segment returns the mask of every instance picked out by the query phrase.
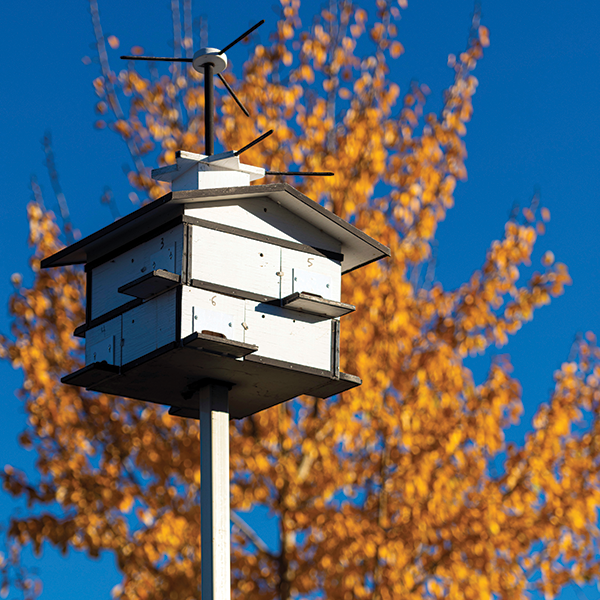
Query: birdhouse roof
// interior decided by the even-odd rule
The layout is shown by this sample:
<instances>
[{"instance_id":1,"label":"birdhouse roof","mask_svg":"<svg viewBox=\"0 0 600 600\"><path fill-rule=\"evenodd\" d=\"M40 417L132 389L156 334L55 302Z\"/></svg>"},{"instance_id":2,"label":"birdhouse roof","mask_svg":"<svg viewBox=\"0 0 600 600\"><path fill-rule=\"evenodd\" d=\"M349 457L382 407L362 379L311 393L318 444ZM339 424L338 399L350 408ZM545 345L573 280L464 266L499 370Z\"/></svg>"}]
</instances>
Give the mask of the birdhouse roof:
<instances>
[{"instance_id":1,"label":"birdhouse roof","mask_svg":"<svg viewBox=\"0 0 600 600\"><path fill-rule=\"evenodd\" d=\"M260 197L268 198L286 209L296 217L319 229L340 243L343 256L342 273L346 273L389 255L391 250L301 193L286 182L263 185L171 192L83 239L44 259L40 265L44 268L88 263L99 260L123 246L128 245L183 214L185 206L200 206L204 203L217 204L221 201L230 204L232 200L237 201L243 206L244 200Z\"/></svg>"}]
</instances>

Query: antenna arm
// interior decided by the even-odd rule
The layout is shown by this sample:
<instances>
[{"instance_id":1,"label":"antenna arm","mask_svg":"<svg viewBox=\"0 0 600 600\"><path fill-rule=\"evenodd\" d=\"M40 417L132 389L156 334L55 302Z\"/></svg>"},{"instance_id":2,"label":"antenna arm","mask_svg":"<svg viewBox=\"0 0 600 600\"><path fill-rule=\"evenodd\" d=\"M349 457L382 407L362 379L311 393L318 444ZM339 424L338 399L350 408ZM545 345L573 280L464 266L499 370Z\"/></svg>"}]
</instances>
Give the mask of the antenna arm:
<instances>
[{"instance_id":1,"label":"antenna arm","mask_svg":"<svg viewBox=\"0 0 600 600\"><path fill-rule=\"evenodd\" d=\"M334 172L311 172L289 171L265 171L265 175L286 176L334 176Z\"/></svg>"},{"instance_id":2,"label":"antenna arm","mask_svg":"<svg viewBox=\"0 0 600 600\"><path fill-rule=\"evenodd\" d=\"M217 75L227 90L239 107L244 113L248 117L250 117L250 114L241 101L237 96L233 90L223 76L219 72Z\"/></svg>"},{"instance_id":3,"label":"antenna arm","mask_svg":"<svg viewBox=\"0 0 600 600\"><path fill-rule=\"evenodd\" d=\"M177 62L190 62L190 63L194 60L190 58L165 57L143 56L122 55L124 56L120 56L120 59L129 60L143 60L154 61Z\"/></svg>"},{"instance_id":4,"label":"antenna arm","mask_svg":"<svg viewBox=\"0 0 600 600\"><path fill-rule=\"evenodd\" d=\"M249 149L255 145L259 143L272 134L273 134L273 130L269 130L239 150L235 151L233 154L234 156L238 156Z\"/></svg>"},{"instance_id":5,"label":"antenna arm","mask_svg":"<svg viewBox=\"0 0 600 600\"><path fill-rule=\"evenodd\" d=\"M240 41L242 40L265 22L265 20L263 19L241 35L232 42L223 48L219 53L219 55L224 53Z\"/></svg>"}]
</instances>

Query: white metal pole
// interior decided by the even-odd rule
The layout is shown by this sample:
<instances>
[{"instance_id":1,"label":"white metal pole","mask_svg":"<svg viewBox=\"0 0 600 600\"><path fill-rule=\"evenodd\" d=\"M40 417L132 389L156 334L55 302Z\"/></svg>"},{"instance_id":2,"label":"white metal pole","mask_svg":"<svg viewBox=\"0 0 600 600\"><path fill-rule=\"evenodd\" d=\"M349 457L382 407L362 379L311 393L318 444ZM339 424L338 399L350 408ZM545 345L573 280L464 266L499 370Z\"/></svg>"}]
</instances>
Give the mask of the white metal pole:
<instances>
[{"instance_id":1,"label":"white metal pole","mask_svg":"<svg viewBox=\"0 0 600 600\"><path fill-rule=\"evenodd\" d=\"M228 386L215 382L209 382L197 391L200 410L201 482L201 586L202 600L231 600L230 552L230 491L229 468L229 427Z\"/></svg>"}]
</instances>

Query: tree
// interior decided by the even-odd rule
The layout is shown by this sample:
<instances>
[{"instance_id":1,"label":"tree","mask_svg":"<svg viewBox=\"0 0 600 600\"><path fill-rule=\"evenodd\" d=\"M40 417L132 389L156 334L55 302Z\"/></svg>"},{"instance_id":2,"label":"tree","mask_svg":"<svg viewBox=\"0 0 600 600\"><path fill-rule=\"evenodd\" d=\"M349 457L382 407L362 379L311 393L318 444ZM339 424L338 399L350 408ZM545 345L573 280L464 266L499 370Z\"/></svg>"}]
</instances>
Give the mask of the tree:
<instances>
[{"instance_id":1,"label":"tree","mask_svg":"<svg viewBox=\"0 0 600 600\"><path fill-rule=\"evenodd\" d=\"M228 97L223 100L217 126L224 147L238 148L269 127L276 133L247 152L246 161L280 171L292 166L336 172L334 178L302 180L297 187L393 249L386 264L373 264L344 279L343 299L359 308L342 326L343 369L362 376L363 386L328 401L305 397L230 424L231 449L234 597L273 598L309 597L317 592L328 598L521 598L534 588L553 598L566 583L598 578L596 513L600 500L597 408L600 400L600 356L593 335L577 340L577 357L556 372L556 388L537 414L523 447L505 444L503 431L521 412L520 390L507 357L494 361L486 379L477 385L463 358L501 345L569 282L567 270L547 251L541 272L520 283L519 267L526 265L550 215L537 201L506 223L504 237L492 243L480 270L456 290L444 290L436 280L432 248L438 224L452 207L455 184L466 177L464 137L478 80L472 74L489 39L476 13L468 46L453 63L454 77L439 115L425 114L426 88L415 84L401 100L398 87L389 80L388 63L403 53L394 22L400 11L392 2L377 0L368 12L346 1L332 2L307 30L298 20L299 0L282 0L282 15L269 45L253 49L240 82L226 75L257 119L245 120ZM29 516L12 518L8 535L15 550L30 543L37 551L46 540L64 550L77 547L95 557L101 549L113 552L124 577L115 597L184 600L197 597L199 565L199 445L197 424L168 416L163 409L60 385L59 376L81 364L81 350L71 332L82 320L83 278L79 270L39 271L39 260L61 247L61 232L52 215L35 202L29 206L34 284L25 289L18 280L10 306L14 328L2 345L5 357L25 373L21 394L30 418L20 441L37 452L38 481L31 482L13 467L5 467L4 489L38 507ZM130 67L117 75L109 69L96 3L90 1L103 73L94 83L99 99L97 107L130 148L137 169L129 174L132 185L156 199L165 190L150 179L142 158L158 150L163 164L173 162L175 149L201 151L203 95L194 84L201 76L173 67L170 76L144 75ZM279 518L279 548L269 548L239 513L257 504L265 505ZM185 36L179 36L182 54L190 51Z\"/></svg>"}]
</instances>

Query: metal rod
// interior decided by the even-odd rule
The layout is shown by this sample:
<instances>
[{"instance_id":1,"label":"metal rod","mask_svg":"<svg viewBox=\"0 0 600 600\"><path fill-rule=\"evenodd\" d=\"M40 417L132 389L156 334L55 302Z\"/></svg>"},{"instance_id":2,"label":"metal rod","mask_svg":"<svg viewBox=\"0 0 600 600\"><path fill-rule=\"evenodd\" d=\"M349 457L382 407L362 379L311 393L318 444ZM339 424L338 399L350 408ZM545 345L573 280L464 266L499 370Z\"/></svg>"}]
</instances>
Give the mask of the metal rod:
<instances>
[{"instance_id":1,"label":"metal rod","mask_svg":"<svg viewBox=\"0 0 600 600\"><path fill-rule=\"evenodd\" d=\"M265 171L266 176L267 175L290 176L334 176L334 172L292 172L270 171Z\"/></svg>"},{"instance_id":2,"label":"metal rod","mask_svg":"<svg viewBox=\"0 0 600 600\"><path fill-rule=\"evenodd\" d=\"M265 22L265 20L263 19L241 35L232 42L226 46L218 53L219 55L224 53L240 41L242 40Z\"/></svg>"},{"instance_id":3,"label":"metal rod","mask_svg":"<svg viewBox=\"0 0 600 600\"><path fill-rule=\"evenodd\" d=\"M216 381L207 383L198 389L197 396L200 411L201 483L200 489L201 515L201 600L230 600L231 594L230 550L230 491L229 468L229 426L228 385Z\"/></svg>"},{"instance_id":4,"label":"metal rod","mask_svg":"<svg viewBox=\"0 0 600 600\"><path fill-rule=\"evenodd\" d=\"M217 75L225 87L239 107L244 113L247 117L251 117L248 111L239 99L233 90L223 76L219 72Z\"/></svg>"},{"instance_id":5,"label":"metal rod","mask_svg":"<svg viewBox=\"0 0 600 600\"><path fill-rule=\"evenodd\" d=\"M119 58L129 60L147 60L156 61L179 62L193 62L192 58L165 57L143 56L136 56L124 55Z\"/></svg>"},{"instance_id":6,"label":"metal rod","mask_svg":"<svg viewBox=\"0 0 600 600\"><path fill-rule=\"evenodd\" d=\"M273 130L269 130L239 150L238 150L234 152L234 156L238 156L252 147L262 141L273 133Z\"/></svg>"},{"instance_id":7,"label":"metal rod","mask_svg":"<svg viewBox=\"0 0 600 600\"><path fill-rule=\"evenodd\" d=\"M213 79L214 73L214 65L211 63L206 63L203 65L204 71L204 85L205 105L204 109L205 123L205 154L209 156L214 154L214 83Z\"/></svg>"}]
</instances>

